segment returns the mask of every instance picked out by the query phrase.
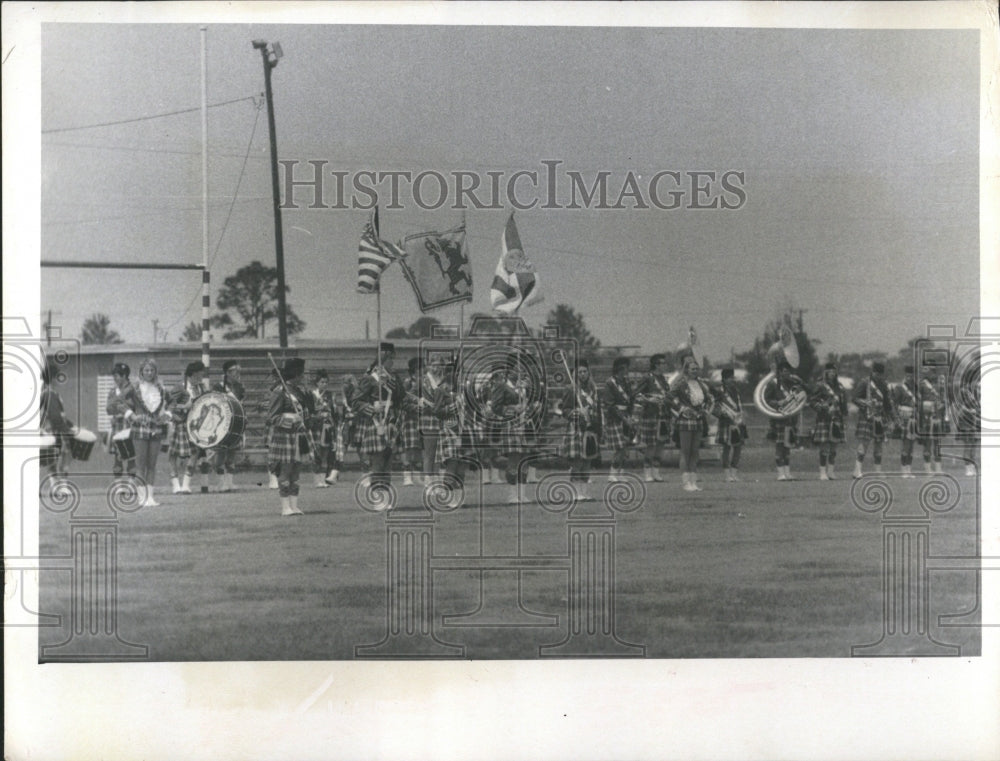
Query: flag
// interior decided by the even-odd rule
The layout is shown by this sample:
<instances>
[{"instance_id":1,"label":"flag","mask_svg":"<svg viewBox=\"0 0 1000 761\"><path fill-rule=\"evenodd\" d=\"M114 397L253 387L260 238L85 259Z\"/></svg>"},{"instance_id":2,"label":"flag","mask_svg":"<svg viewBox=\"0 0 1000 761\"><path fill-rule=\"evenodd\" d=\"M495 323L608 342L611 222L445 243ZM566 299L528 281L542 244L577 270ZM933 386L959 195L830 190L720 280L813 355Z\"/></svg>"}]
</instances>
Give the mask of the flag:
<instances>
[{"instance_id":1,"label":"flag","mask_svg":"<svg viewBox=\"0 0 1000 761\"><path fill-rule=\"evenodd\" d=\"M408 235L401 244L402 250L400 260L405 275L413 288L421 311L425 312L455 303L472 300L472 274L465 243L466 230L464 224L444 233L430 232Z\"/></svg>"},{"instance_id":2,"label":"flag","mask_svg":"<svg viewBox=\"0 0 1000 761\"><path fill-rule=\"evenodd\" d=\"M359 268L357 289L359 293L368 294L374 293L377 289L380 276L395 258L395 251L379 239L378 207L376 206L364 228L359 245Z\"/></svg>"},{"instance_id":3,"label":"flag","mask_svg":"<svg viewBox=\"0 0 1000 761\"><path fill-rule=\"evenodd\" d=\"M496 311L515 315L521 306L527 306L542 300L537 277L533 266L524 253L512 213L507 221L502 238L502 252L496 268L490 294L492 307Z\"/></svg>"}]
</instances>

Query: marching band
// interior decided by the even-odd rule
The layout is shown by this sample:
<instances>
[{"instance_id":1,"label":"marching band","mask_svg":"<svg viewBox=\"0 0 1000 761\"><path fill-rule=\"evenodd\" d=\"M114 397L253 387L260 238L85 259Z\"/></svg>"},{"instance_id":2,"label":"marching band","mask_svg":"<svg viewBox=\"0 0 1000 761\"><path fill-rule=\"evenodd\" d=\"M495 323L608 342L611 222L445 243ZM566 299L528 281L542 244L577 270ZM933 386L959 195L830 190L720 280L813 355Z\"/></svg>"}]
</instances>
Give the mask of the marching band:
<instances>
[{"instance_id":1,"label":"marching band","mask_svg":"<svg viewBox=\"0 0 1000 761\"><path fill-rule=\"evenodd\" d=\"M304 359L292 358L275 371L265 418L268 472L278 488L282 515L302 515L298 502L300 468L312 467L316 489L336 484L349 451L354 448L373 489L389 486L395 453L401 453L403 484L447 489L447 506L462 506L467 466L477 467L482 484L500 483L498 466L503 465L511 505L531 500L523 485L535 480L535 462L559 457L578 500L591 500L587 487L605 452L608 482L624 480L631 450L641 453L644 482L663 482L663 454L671 441L678 449L682 489L691 493L704 490L698 479L698 456L708 440L710 418L714 418L724 480L735 483L748 432L746 412L733 367L722 368L721 381L704 378L691 341L681 344L673 358L679 370L668 374L669 354L653 354L642 377L630 378L631 359L615 357L606 383L598 387L586 358L571 363L556 351L567 381L546 410L547 389L534 362L513 352L483 373L463 376L458 358L445 352L409 362L405 379L393 371L395 346L381 341L376 359L359 379L342 375L340 392L331 391L328 371L316 370L311 387L303 387ZM921 443L926 473L942 472L941 440L951 429L947 392L939 367L926 367L918 382L913 366L905 366L902 382L888 384L883 363L876 361L848 395L835 363L827 363L811 384L796 375L797 352L784 336L767 353L772 368L754 390L754 404L766 418L779 481L791 481L791 454L808 443L817 449L820 481L834 480L837 449L845 442L850 400L857 407L855 478L861 478L869 452L876 472L882 472L884 444L891 438L900 440L900 476L911 479L914 444ZM154 483L157 456L164 438L168 439L171 482L174 494L191 494L190 480L198 463L207 475L211 461L221 478L219 492L232 491L237 455L243 447L242 428L209 450L198 447L186 421L196 401L206 394L226 396L240 412L247 395L238 361L223 364L223 379L209 388L205 365L196 360L186 366L183 382L168 392L159 378L156 362L148 358L140 367L138 380L130 382L130 367L117 362L105 408L112 421L108 444L115 478L137 476L142 506L156 506ZM76 427L64 419L57 394L46 385L42 397L44 431L52 441L45 462L55 477L64 477ZM964 410L956 426L968 476L976 473L979 439L979 376L958 389ZM807 405L815 417L810 431L800 437L801 413Z\"/></svg>"}]
</instances>

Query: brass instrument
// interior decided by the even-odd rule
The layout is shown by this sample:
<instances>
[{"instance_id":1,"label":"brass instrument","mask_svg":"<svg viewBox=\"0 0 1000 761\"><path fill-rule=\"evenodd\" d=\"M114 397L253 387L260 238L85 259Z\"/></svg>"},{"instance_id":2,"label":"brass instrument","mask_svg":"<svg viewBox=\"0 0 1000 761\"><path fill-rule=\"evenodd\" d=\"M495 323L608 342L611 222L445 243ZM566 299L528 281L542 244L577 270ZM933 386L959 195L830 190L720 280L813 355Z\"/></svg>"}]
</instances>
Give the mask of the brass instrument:
<instances>
[{"instance_id":1,"label":"brass instrument","mask_svg":"<svg viewBox=\"0 0 1000 761\"><path fill-rule=\"evenodd\" d=\"M788 326L782 326L780 337L770 348L768 352L768 357L771 362L772 370L760 380L754 392L754 405L769 418L785 418L794 416L802 410L808 401L808 395L804 389L799 389L789 394L779 407L775 408L770 406L764 397L767 386L777 376L776 367L779 360L782 355L793 369L798 367L800 359L794 335Z\"/></svg>"}]
</instances>

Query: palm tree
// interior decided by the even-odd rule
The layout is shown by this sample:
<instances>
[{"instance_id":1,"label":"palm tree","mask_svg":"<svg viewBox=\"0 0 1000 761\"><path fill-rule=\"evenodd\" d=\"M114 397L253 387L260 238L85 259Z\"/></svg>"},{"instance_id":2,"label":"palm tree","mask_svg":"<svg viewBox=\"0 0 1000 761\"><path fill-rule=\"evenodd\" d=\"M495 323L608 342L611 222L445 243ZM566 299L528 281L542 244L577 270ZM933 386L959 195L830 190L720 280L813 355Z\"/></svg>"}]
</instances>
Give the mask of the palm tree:
<instances>
[{"instance_id":1,"label":"palm tree","mask_svg":"<svg viewBox=\"0 0 1000 761\"><path fill-rule=\"evenodd\" d=\"M110 329L110 318L106 315L102 313L95 313L86 319L83 324L82 331L82 344L116 344L123 343L123 340L117 331Z\"/></svg>"}]
</instances>

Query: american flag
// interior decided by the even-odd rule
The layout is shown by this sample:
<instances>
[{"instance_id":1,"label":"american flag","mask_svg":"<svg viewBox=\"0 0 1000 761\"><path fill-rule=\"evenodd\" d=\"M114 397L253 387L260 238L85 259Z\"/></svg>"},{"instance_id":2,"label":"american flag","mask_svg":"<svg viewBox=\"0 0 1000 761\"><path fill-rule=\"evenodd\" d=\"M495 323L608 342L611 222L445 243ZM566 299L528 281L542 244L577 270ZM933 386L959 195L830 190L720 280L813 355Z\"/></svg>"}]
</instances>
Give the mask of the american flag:
<instances>
[{"instance_id":1,"label":"american flag","mask_svg":"<svg viewBox=\"0 0 1000 761\"><path fill-rule=\"evenodd\" d=\"M361 237L359 247L359 255L358 292L365 294L371 294L376 292L379 279L383 271L391 264L395 257L394 249L379 239L378 206L372 210L371 217L366 224Z\"/></svg>"}]
</instances>

